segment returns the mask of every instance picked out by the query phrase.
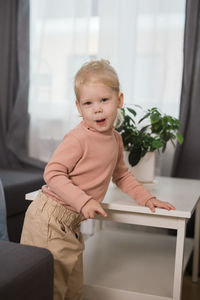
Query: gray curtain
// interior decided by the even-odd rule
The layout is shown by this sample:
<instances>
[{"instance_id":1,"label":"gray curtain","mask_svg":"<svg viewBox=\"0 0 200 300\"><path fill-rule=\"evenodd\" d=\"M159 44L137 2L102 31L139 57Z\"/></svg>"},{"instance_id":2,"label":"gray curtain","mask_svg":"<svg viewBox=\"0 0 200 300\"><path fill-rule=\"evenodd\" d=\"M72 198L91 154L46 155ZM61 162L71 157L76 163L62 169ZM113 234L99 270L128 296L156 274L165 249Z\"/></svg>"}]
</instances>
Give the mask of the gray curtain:
<instances>
[{"instance_id":1,"label":"gray curtain","mask_svg":"<svg viewBox=\"0 0 200 300\"><path fill-rule=\"evenodd\" d=\"M172 175L178 177L200 179L200 134L199 136L200 128L200 0L186 0L186 18L185 25L184 48L184 63L182 87L180 110L181 131L184 137L184 142L182 146L178 146L175 154L174 165Z\"/></svg>"},{"instance_id":2,"label":"gray curtain","mask_svg":"<svg viewBox=\"0 0 200 300\"><path fill-rule=\"evenodd\" d=\"M0 178L0 240L8 240L7 224L7 220L6 218L7 214L6 209L6 204L5 199L4 192L1 180Z\"/></svg>"},{"instance_id":3,"label":"gray curtain","mask_svg":"<svg viewBox=\"0 0 200 300\"><path fill-rule=\"evenodd\" d=\"M28 157L28 129L29 125L28 106L29 71L29 0L0 0L0 168L18 168L23 167L28 164L41 167L45 166L42 163Z\"/></svg>"},{"instance_id":4,"label":"gray curtain","mask_svg":"<svg viewBox=\"0 0 200 300\"><path fill-rule=\"evenodd\" d=\"M199 133L200 129L200 0L186 0L186 7L185 33L184 38L184 63L181 98L180 111L181 130L184 137L184 142L182 146L178 146L175 153L174 163L172 175L175 177L187 178L200 179L200 137ZM188 237L194 237L194 227L195 215L193 215L187 224L186 235ZM192 273L192 256L186 269L190 273ZM199 258L199 276L200 274L200 256Z\"/></svg>"}]
</instances>

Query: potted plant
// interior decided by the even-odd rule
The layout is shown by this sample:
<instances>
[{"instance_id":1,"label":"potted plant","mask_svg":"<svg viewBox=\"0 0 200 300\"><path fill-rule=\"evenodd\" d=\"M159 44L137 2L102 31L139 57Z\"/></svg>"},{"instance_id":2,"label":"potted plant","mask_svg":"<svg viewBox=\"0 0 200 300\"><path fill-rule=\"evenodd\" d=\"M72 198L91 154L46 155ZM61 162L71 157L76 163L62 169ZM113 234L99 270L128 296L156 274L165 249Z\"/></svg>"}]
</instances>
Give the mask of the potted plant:
<instances>
[{"instance_id":1,"label":"potted plant","mask_svg":"<svg viewBox=\"0 0 200 300\"><path fill-rule=\"evenodd\" d=\"M183 143L183 139L182 135L178 132L180 125L180 121L177 119L169 115L163 114L155 107L151 108L144 112L141 107L135 104L136 109L129 107L122 108L121 111L123 117L123 121L121 125L116 130L121 134L123 142L124 148L129 164L136 169L138 169L138 164L140 161L140 165L144 160L146 165L149 160L148 156L153 156L154 161L150 164L154 166L155 156L155 150L160 150L160 148L163 153L166 150L167 142L171 141L174 146L176 140L181 144ZM147 167L146 174L150 171L152 175L151 167ZM141 181L152 181L152 177L150 180L145 180L135 177ZM138 119L138 114L140 116Z\"/></svg>"}]
</instances>

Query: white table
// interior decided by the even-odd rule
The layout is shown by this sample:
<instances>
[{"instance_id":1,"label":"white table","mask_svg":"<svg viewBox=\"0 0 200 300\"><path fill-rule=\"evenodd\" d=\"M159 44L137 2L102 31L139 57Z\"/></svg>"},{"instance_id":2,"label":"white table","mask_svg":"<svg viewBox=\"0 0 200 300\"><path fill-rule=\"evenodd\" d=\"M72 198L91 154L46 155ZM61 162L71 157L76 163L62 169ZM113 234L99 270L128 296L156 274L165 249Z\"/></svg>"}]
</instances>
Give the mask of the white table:
<instances>
[{"instance_id":1,"label":"white table","mask_svg":"<svg viewBox=\"0 0 200 300\"><path fill-rule=\"evenodd\" d=\"M200 194L200 181L196 180L177 179L173 178L160 177L155 180L155 183L145 185L158 199L172 203L177 209L173 211L168 211L158 208L154 214L146 207L139 206L128 196L115 187L110 187L105 198L103 205L107 212L109 220L125 223L173 229L177 229L177 237L173 236L129 231L100 231L86 241L86 248L84 256L85 282L85 291L84 295L86 299L105 300L130 300L134 299L141 300L147 299L157 300L172 299L177 300L181 300L182 281L183 273L192 251L194 247L193 272L193 281L197 281L198 275L200 204L199 198ZM185 230L187 222L190 218L196 208L195 234L194 242L192 239L185 239Z\"/></svg>"},{"instance_id":2,"label":"white table","mask_svg":"<svg viewBox=\"0 0 200 300\"><path fill-rule=\"evenodd\" d=\"M108 215L107 220L124 223L173 229L177 229L177 236L171 236L146 232L139 232L119 230L105 230L99 231L92 237L86 241L86 247L84 255L84 274L85 278L84 295L84 299L93 300L131 300L135 299L140 300L167 300L171 299L176 300L181 300L181 294L183 273L192 251L194 251L193 262L193 273L192 278L194 282L198 280L198 269L200 222L200 180L179 179L163 177L159 177L155 179L155 183L145 185L158 199L172 203L177 208L173 211L168 211L161 209L156 209L155 213L152 213L149 208L140 206L127 195L114 186L110 186L103 203L103 206ZM185 231L187 222L190 218L196 208L195 229L195 235L194 239L185 239ZM35 196L35 193L26 194L26 199L33 200Z\"/></svg>"}]
</instances>

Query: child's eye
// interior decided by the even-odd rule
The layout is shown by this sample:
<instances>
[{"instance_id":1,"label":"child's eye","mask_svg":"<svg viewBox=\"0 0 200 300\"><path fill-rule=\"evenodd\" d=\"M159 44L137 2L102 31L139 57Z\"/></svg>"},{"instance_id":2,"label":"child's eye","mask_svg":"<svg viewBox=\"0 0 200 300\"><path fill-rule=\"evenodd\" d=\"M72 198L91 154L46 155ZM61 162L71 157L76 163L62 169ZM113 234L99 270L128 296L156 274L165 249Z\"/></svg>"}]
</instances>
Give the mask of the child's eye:
<instances>
[{"instance_id":1,"label":"child's eye","mask_svg":"<svg viewBox=\"0 0 200 300\"><path fill-rule=\"evenodd\" d=\"M89 105L93 102L90 101L88 101L83 104L87 106Z\"/></svg>"},{"instance_id":2,"label":"child's eye","mask_svg":"<svg viewBox=\"0 0 200 300\"><path fill-rule=\"evenodd\" d=\"M108 98L102 98L102 102L104 102L108 101Z\"/></svg>"}]
</instances>

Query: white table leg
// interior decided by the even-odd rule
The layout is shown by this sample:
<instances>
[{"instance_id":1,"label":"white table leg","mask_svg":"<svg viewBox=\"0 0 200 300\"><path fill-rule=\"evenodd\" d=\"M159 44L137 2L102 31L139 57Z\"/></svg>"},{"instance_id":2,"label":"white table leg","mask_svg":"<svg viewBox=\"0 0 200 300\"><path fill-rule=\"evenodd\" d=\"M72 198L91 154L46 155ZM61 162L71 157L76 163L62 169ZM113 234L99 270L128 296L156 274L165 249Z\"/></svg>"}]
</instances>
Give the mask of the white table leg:
<instances>
[{"instance_id":1,"label":"white table leg","mask_svg":"<svg viewBox=\"0 0 200 300\"><path fill-rule=\"evenodd\" d=\"M200 234L200 198L196 207L195 216L194 239L194 244L193 261L192 276L192 280L193 282L197 282L198 280L199 260L199 252Z\"/></svg>"},{"instance_id":2,"label":"white table leg","mask_svg":"<svg viewBox=\"0 0 200 300\"><path fill-rule=\"evenodd\" d=\"M185 219L179 219L178 221L177 236L176 245L175 264L174 276L173 295L173 300L181 300L182 283L183 275L183 263L184 249L185 231L186 227L186 223Z\"/></svg>"}]
</instances>

